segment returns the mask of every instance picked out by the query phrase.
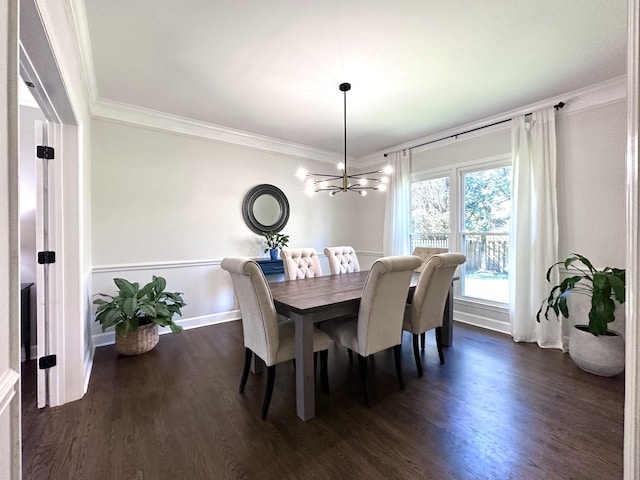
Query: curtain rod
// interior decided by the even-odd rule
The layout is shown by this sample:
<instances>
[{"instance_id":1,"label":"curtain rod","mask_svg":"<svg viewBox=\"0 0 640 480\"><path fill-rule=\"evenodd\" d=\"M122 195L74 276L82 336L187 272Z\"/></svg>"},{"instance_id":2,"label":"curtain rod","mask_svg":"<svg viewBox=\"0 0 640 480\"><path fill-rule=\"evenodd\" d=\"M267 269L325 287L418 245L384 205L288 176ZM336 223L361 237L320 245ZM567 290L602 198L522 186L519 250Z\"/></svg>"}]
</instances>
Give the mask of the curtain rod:
<instances>
[{"instance_id":1,"label":"curtain rod","mask_svg":"<svg viewBox=\"0 0 640 480\"><path fill-rule=\"evenodd\" d=\"M486 128L508 122L514 118L509 118L504 120L496 122L486 125L468 130L441 138L416 145L402 149L400 150L409 150L451 138L456 138L461 135L462 135ZM566 105L562 101L553 106L555 110L561 109ZM387 157L389 153L394 153L392 152L383 153L384 157ZM528 113L524 115L529 115L532 113Z\"/></svg>"}]
</instances>

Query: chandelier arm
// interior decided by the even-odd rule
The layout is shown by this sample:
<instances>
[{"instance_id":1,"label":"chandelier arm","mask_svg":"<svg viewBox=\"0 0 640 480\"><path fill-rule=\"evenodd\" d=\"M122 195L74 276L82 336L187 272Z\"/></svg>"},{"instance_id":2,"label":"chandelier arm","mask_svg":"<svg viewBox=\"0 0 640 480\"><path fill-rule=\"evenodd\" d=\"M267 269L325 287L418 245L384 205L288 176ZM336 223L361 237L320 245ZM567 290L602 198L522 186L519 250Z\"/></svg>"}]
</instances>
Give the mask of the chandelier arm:
<instances>
[{"instance_id":1,"label":"chandelier arm","mask_svg":"<svg viewBox=\"0 0 640 480\"><path fill-rule=\"evenodd\" d=\"M347 175L350 177L360 177L366 175L384 174L384 172L379 170L375 171L359 173L351 174Z\"/></svg>"},{"instance_id":2,"label":"chandelier arm","mask_svg":"<svg viewBox=\"0 0 640 480\"><path fill-rule=\"evenodd\" d=\"M344 175L328 174L310 173L309 173L305 176L310 177L316 176L323 177L333 177L337 179L344 177L342 176Z\"/></svg>"},{"instance_id":3,"label":"chandelier arm","mask_svg":"<svg viewBox=\"0 0 640 480\"><path fill-rule=\"evenodd\" d=\"M355 176L350 175L348 178L356 180L361 180L376 181L376 182L380 181L380 178L371 177L367 177Z\"/></svg>"}]
</instances>

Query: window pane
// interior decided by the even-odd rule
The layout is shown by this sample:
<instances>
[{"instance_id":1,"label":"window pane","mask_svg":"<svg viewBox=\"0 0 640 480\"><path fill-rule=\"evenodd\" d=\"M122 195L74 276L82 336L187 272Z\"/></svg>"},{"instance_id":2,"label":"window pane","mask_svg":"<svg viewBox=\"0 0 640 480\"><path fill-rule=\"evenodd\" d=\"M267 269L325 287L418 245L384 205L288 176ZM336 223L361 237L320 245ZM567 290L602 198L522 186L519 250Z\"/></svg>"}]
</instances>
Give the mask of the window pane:
<instances>
[{"instance_id":1,"label":"window pane","mask_svg":"<svg viewBox=\"0 0 640 480\"><path fill-rule=\"evenodd\" d=\"M509 235L464 234L464 249L467 259L464 265L462 281L462 293L466 296L503 303L509 303L508 266L508 243Z\"/></svg>"},{"instance_id":2,"label":"window pane","mask_svg":"<svg viewBox=\"0 0 640 480\"><path fill-rule=\"evenodd\" d=\"M493 169L471 172L464 175L464 230L471 232L508 232L511 206L511 166Z\"/></svg>"},{"instance_id":3,"label":"window pane","mask_svg":"<svg viewBox=\"0 0 640 480\"><path fill-rule=\"evenodd\" d=\"M508 258L509 228L511 205L511 167L496 168L466 173L463 177L464 189L463 213L464 221L462 239L465 254L467 258L462 270L462 295L502 303L509 303L508 286Z\"/></svg>"},{"instance_id":4,"label":"window pane","mask_svg":"<svg viewBox=\"0 0 640 480\"><path fill-rule=\"evenodd\" d=\"M412 205L412 249L417 246L448 247L450 230L449 193L449 177L442 177L412 183L411 201Z\"/></svg>"}]
</instances>

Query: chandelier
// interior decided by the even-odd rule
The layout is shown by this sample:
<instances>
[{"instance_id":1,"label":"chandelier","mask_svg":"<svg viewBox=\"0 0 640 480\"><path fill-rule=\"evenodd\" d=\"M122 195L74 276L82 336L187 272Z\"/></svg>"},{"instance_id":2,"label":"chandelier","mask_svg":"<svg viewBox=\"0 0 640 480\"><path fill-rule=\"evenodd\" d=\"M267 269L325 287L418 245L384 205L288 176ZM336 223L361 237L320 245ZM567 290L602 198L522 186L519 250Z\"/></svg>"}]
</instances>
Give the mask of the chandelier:
<instances>
[{"instance_id":1,"label":"chandelier","mask_svg":"<svg viewBox=\"0 0 640 480\"><path fill-rule=\"evenodd\" d=\"M391 166L387 166L380 170L356 174L348 174L347 167L347 143L346 120L346 94L351 88L351 83L341 83L338 88L343 92L344 100L344 161L338 164L337 168L342 173L328 174L309 173L305 169L301 168L297 171L297 176L306 181L306 192L311 193L326 191L332 196L339 192L353 191L365 196L368 190L386 191L389 180L387 176L392 172Z\"/></svg>"}]
</instances>

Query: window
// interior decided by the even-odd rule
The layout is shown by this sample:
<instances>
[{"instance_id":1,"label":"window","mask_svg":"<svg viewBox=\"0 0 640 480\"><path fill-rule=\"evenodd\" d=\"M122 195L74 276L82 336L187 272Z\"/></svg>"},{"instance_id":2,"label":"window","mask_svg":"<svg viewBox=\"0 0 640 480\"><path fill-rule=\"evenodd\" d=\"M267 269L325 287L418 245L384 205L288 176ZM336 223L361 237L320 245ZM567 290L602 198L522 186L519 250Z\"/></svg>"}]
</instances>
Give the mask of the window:
<instances>
[{"instance_id":1,"label":"window","mask_svg":"<svg viewBox=\"0 0 640 480\"><path fill-rule=\"evenodd\" d=\"M509 226L511 206L511 167L508 161L501 161L460 168L453 168L448 171L414 176L411 189L412 229L410 246L446 247L454 251L460 251L467 256L467 260L460 270L459 294L463 297L504 304L509 303L508 266Z\"/></svg>"},{"instance_id":2,"label":"window","mask_svg":"<svg viewBox=\"0 0 640 480\"><path fill-rule=\"evenodd\" d=\"M509 225L511 205L511 166L500 167L461 173L463 198L462 205L463 223L461 227L461 239L462 251L468 257L461 271L461 295L508 304L508 259Z\"/></svg>"},{"instance_id":3,"label":"window","mask_svg":"<svg viewBox=\"0 0 640 480\"><path fill-rule=\"evenodd\" d=\"M440 177L412 183L411 199L412 213L412 228L411 249L418 246L425 247L449 247L450 225L449 192L449 176Z\"/></svg>"}]
</instances>

